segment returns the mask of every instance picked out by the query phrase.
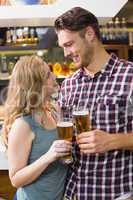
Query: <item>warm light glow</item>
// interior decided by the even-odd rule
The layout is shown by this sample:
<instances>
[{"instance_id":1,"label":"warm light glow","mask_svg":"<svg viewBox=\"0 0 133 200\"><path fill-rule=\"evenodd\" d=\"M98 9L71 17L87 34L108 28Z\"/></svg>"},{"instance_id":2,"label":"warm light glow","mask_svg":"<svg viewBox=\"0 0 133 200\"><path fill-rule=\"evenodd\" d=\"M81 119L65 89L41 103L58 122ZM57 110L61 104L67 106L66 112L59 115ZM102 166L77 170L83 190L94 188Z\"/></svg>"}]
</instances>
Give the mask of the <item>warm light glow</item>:
<instances>
[{"instance_id":1,"label":"warm light glow","mask_svg":"<svg viewBox=\"0 0 133 200\"><path fill-rule=\"evenodd\" d=\"M38 52L37 50L37 55L41 57L42 55L43 57L44 52L40 50Z\"/></svg>"}]
</instances>

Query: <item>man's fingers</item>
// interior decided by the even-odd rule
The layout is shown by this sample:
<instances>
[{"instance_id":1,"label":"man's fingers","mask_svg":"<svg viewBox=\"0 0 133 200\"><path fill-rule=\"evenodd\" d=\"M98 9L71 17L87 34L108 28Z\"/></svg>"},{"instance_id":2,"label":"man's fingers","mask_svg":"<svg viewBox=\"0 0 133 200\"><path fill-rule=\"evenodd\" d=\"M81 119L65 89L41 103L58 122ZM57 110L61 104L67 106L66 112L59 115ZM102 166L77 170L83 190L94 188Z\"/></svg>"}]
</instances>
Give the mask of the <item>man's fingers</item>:
<instances>
[{"instance_id":1,"label":"man's fingers","mask_svg":"<svg viewBox=\"0 0 133 200\"><path fill-rule=\"evenodd\" d=\"M95 135L95 131L90 131L88 132L84 132L78 135L77 134L77 139L86 138L90 137L94 135Z\"/></svg>"}]
</instances>

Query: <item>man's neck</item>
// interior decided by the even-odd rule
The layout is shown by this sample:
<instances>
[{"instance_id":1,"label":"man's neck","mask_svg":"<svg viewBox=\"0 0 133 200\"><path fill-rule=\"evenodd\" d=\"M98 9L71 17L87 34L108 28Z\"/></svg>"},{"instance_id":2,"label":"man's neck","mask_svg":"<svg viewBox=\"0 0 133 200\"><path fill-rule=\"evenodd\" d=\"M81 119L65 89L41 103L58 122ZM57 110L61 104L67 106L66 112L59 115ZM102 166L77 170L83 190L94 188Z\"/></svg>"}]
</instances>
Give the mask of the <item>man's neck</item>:
<instances>
[{"instance_id":1,"label":"man's neck","mask_svg":"<svg viewBox=\"0 0 133 200\"><path fill-rule=\"evenodd\" d=\"M94 51L94 57L93 55L92 60L91 62L85 70L87 73L88 71L88 74L92 77L103 68L103 67L108 61L110 57L110 55L106 52L104 48L103 47L98 49L97 49L95 53Z\"/></svg>"}]
</instances>

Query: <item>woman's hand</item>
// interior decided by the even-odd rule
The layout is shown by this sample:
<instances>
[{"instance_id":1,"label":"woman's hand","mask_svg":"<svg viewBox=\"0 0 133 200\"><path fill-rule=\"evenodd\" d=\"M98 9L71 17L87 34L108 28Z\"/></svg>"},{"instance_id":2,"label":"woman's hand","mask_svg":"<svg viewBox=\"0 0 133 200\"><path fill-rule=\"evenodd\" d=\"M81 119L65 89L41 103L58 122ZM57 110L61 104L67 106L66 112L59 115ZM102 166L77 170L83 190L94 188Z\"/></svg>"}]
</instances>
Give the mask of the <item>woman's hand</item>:
<instances>
[{"instance_id":1,"label":"woman's hand","mask_svg":"<svg viewBox=\"0 0 133 200\"><path fill-rule=\"evenodd\" d=\"M49 150L47 153L48 156L51 161L54 161L63 156L68 155L69 155L71 150L72 146L71 142L66 140L58 140L54 141Z\"/></svg>"}]
</instances>

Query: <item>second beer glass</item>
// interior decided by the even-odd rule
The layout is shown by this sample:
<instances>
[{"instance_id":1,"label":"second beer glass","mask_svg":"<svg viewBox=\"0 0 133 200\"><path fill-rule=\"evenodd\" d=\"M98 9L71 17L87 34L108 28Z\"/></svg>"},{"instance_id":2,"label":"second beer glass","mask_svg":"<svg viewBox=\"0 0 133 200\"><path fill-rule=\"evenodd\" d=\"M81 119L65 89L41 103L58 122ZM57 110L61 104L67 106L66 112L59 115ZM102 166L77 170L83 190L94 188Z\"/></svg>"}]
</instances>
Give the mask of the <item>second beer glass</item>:
<instances>
[{"instance_id":1,"label":"second beer glass","mask_svg":"<svg viewBox=\"0 0 133 200\"><path fill-rule=\"evenodd\" d=\"M79 134L83 132L85 132L91 130L90 124L90 120L89 111L88 109L81 108L77 108L73 110L73 116L75 124L77 130L77 134Z\"/></svg>"},{"instance_id":2,"label":"second beer glass","mask_svg":"<svg viewBox=\"0 0 133 200\"><path fill-rule=\"evenodd\" d=\"M68 117L67 118L63 116L63 114L61 113L58 118L57 125L57 127L59 139L68 140L68 141L72 141L73 127L72 119ZM70 155L64 156L62 159L62 161L68 164L72 162L72 156L70 151Z\"/></svg>"}]
</instances>

